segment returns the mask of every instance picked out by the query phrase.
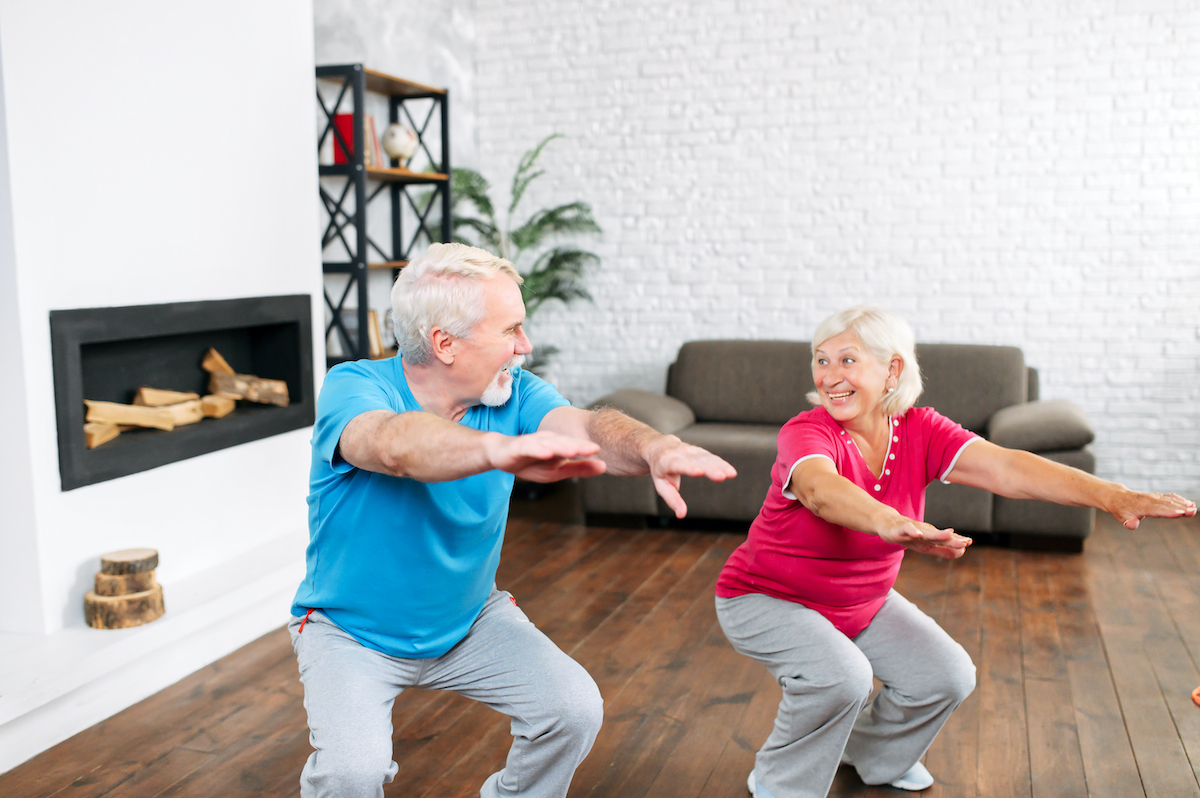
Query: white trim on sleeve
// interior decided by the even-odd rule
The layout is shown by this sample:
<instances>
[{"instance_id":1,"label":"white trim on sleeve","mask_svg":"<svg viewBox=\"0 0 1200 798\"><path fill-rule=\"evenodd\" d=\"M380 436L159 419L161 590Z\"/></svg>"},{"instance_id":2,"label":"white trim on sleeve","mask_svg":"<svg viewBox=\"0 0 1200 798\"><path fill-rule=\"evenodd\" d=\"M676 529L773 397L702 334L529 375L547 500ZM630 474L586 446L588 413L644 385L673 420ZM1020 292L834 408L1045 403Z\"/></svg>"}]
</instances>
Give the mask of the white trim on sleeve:
<instances>
[{"instance_id":1,"label":"white trim on sleeve","mask_svg":"<svg viewBox=\"0 0 1200 798\"><path fill-rule=\"evenodd\" d=\"M950 484L947 479L948 476L955 466L958 460L967 447L978 440L983 440L978 435L965 442L955 455L952 461L942 474L938 479L945 484Z\"/></svg>"},{"instance_id":2,"label":"white trim on sleeve","mask_svg":"<svg viewBox=\"0 0 1200 798\"><path fill-rule=\"evenodd\" d=\"M800 458L792 465L788 472L782 491L784 497L791 500L798 500L796 496L787 487L791 482L793 472L803 461L817 457L823 457L833 462L833 458L826 454L817 453L819 454L810 454Z\"/></svg>"}]
</instances>

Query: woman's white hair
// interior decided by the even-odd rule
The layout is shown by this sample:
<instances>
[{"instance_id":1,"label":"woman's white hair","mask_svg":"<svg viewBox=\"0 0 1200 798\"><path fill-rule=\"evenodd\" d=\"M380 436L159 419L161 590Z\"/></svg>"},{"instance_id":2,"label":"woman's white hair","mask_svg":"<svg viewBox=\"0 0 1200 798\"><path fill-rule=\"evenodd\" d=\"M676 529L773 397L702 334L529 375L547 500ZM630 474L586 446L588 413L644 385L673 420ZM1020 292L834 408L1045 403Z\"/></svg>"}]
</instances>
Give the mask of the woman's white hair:
<instances>
[{"instance_id":1,"label":"woman's white hair","mask_svg":"<svg viewBox=\"0 0 1200 798\"><path fill-rule=\"evenodd\" d=\"M520 285L524 280L511 263L484 250L458 243L433 243L425 253L411 261L400 273L393 286L391 294L393 326L398 348L405 359L416 365L424 364L433 355L430 334L436 327L458 338L469 338L486 313L482 282L504 272Z\"/></svg>"},{"instance_id":2,"label":"woman's white hair","mask_svg":"<svg viewBox=\"0 0 1200 798\"><path fill-rule=\"evenodd\" d=\"M887 416L901 415L914 405L923 390L923 386L915 351L914 335L908 323L894 312L878 307L856 306L838 312L828 317L819 324L813 334L812 346L815 366L816 349L830 339L846 332L853 334L873 358L885 366L895 357L900 357L904 365L894 391L883 396L879 404ZM814 404L820 404L819 394L814 390L806 396Z\"/></svg>"}]
</instances>

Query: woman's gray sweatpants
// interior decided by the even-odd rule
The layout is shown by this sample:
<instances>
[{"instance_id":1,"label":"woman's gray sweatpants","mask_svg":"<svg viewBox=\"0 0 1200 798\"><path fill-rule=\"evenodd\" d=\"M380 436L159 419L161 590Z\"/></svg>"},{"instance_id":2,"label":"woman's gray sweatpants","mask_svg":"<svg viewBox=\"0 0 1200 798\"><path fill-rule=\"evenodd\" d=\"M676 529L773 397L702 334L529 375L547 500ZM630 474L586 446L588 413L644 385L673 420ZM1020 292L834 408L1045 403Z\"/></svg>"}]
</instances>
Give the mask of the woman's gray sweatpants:
<instances>
[{"instance_id":1,"label":"woman's gray sweatpants","mask_svg":"<svg viewBox=\"0 0 1200 798\"><path fill-rule=\"evenodd\" d=\"M591 675L534 626L506 592L494 590L466 637L446 654L434 659L405 659L392 657L363 646L316 610L300 632L301 617L288 624L299 665L313 749L301 774L302 798L380 798L383 784L397 776L398 766L392 758L392 709L396 696L409 687L450 690L483 703L511 717L512 744L505 767L485 780L480 792L482 798L561 798L566 795L573 773L589 751L602 723L602 699ZM415 794L426 788L414 784Z\"/></svg>"},{"instance_id":2,"label":"woman's gray sweatpants","mask_svg":"<svg viewBox=\"0 0 1200 798\"><path fill-rule=\"evenodd\" d=\"M764 664L780 684L783 692L774 728L756 757L755 772L759 798L825 798L844 753L866 784L887 784L901 776L922 757L953 710L972 692L976 670L965 650L924 613L893 590L867 629L851 640L835 628L823 615L800 604L758 594L715 599L720 626L736 650ZM884 684L874 701L869 701L875 676Z\"/></svg>"}]
</instances>

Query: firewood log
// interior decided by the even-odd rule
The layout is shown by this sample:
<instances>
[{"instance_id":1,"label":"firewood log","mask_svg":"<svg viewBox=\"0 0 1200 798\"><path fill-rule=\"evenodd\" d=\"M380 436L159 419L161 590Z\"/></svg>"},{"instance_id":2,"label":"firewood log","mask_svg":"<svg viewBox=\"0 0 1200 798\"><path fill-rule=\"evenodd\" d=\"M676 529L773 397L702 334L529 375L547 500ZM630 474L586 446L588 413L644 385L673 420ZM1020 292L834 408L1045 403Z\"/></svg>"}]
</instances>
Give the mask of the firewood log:
<instances>
[{"instance_id":1,"label":"firewood log","mask_svg":"<svg viewBox=\"0 0 1200 798\"><path fill-rule=\"evenodd\" d=\"M174 405L192 400L200 399L199 394L192 392L183 392L142 387L138 389L133 402L134 405L156 407Z\"/></svg>"},{"instance_id":2,"label":"firewood log","mask_svg":"<svg viewBox=\"0 0 1200 798\"><path fill-rule=\"evenodd\" d=\"M101 401L85 400L87 408L86 421L120 425L124 424L142 427L150 427L169 431L173 429L176 423L171 412L162 408L146 407Z\"/></svg>"},{"instance_id":3,"label":"firewood log","mask_svg":"<svg viewBox=\"0 0 1200 798\"><path fill-rule=\"evenodd\" d=\"M154 570L158 564L158 554L156 550L151 548L134 548L109 553L101 556L101 572L105 574L116 575L139 573Z\"/></svg>"},{"instance_id":4,"label":"firewood log","mask_svg":"<svg viewBox=\"0 0 1200 798\"><path fill-rule=\"evenodd\" d=\"M152 590L157 583L154 570L137 573L114 575L101 572L95 573L95 595L107 597L127 595Z\"/></svg>"},{"instance_id":5,"label":"firewood log","mask_svg":"<svg viewBox=\"0 0 1200 798\"><path fill-rule=\"evenodd\" d=\"M165 611L161 586L156 584L153 588L145 591L119 596L101 596L91 591L85 595L85 618L88 625L98 629L119 629L141 625L154 620L163 615Z\"/></svg>"},{"instance_id":6,"label":"firewood log","mask_svg":"<svg viewBox=\"0 0 1200 798\"><path fill-rule=\"evenodd\" d=\"M183 402L178 404L169 405L161 408L170 412L174 420L176 426L181 426L197 422L204 418L204 413L202 407L201 400L197 398L190 401Z\"/></svg>"},{"instance_id":7,"label":"firewood log","mask_svg":"<svg viewBox=\"0 0 1200 798\"><path fill-rule=\"evenodd\" d=\"M210 376L209 389L211 393L224 395L231 398L261 403L267 403L285 407L290 403L286 381L260 378L253 375L233 374L232 375L214 371Z\"/></svg>"},{"instance_id":8,"label":"firewood log","mask_svg":"<svg viewBox=\"0 0 1200 798\"><path fill-rule=\"evenodd\" d=\"M214 348L209 348L204 357L201 365L203 369L211 373L223 373L231 375L235 374L234 370Z\"/></svg>"},{"instance_id":9,"label":"firewood log","mask_svg":"<svg viewBox=\"0 0 1200 798\"><path fill-rule=\"evenodd\" d=\"M112 424L98 423L86 423L84 426L86 444L89 449L95 448L119 435L121 431L120 427Z\"/></svg>"},{"instance_id":10,"label":"firewood log","mask_svg":"<svg viewBox=\"0 0 1200 798\"><path fill-rule=\"evenodd\" d=\"M236 407L236 403L234 399L227 396L215 394L211 394L201 398L201 408L204 415L211 418L221 418L233 411Z\"/></svg>"}]
</instances>

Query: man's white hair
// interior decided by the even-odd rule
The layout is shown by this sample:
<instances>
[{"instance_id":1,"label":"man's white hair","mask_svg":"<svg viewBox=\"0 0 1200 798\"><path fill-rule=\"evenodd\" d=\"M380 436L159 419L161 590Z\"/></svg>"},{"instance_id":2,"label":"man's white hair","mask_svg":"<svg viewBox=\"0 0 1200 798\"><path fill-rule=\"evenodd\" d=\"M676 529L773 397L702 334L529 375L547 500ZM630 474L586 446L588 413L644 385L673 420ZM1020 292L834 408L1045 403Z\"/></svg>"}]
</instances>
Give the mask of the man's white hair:
<instances>
[{"instance_id":1,"label":"man's white hair","mask_svg":"<svg viewBox=\"0 0 1200 798\"><path fill-rule=\"evenodd\" d=\"M816 349L832 338L846 332L852 333L872 357L885 366L895 357L900 357L904 365L894 392L885 393L879 404L887 416L901 415L914 405L923 390L923 386L915 351L914 335L908 323L896 313L879 307L856 306L834 313L819 324L813 334L812 347L815 366ZM815 390L806 396L814 404L820 404L819 394Z\"/></svg>"},{"instance_id":2,"label":"man's white hair","mask_svg":"<svg viewBox=\"0 0 1200 798\"><path fill-rule=\"evenodd\" d=\"M393 327L399 350L405 359L416 365L424 364L432 356L431 331L437 327L457 338L469 338L486 312L482 282L503 272L520 285L524 280L511 263L484 250L458 243L433 243L425 253L411 261L400 273L393 286L391 295Z\"/></svg>"}]
</instances>

